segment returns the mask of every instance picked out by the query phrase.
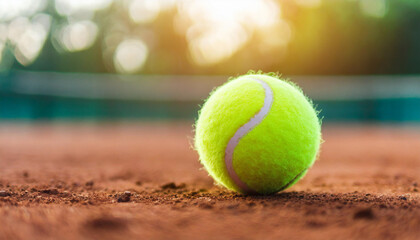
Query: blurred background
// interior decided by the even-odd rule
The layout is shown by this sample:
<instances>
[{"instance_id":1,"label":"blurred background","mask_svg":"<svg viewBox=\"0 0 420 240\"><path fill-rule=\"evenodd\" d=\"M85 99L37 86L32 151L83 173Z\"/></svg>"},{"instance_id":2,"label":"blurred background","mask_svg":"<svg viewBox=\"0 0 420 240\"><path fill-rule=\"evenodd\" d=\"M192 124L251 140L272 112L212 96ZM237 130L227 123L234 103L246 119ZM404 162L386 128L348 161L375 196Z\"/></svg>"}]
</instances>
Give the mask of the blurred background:
<instances>
[{"instance_id":1,"label":"blurred background","mask_svg":"<svg viewBox=\"0 0 420 240\"><path fill-rule=\"evenodd\" d=\"M233 76L244 74L250 70L261 70L265 72L278 72L300 85L308 96L313 98L325 122L369 122L410 123L420 122L420 1L414 0L180 0L0 0L0 120L9 122L18 121L80 120L89 121L144 119L194 119L201 104L211 90Z\"/></svg>"}]
</instances>

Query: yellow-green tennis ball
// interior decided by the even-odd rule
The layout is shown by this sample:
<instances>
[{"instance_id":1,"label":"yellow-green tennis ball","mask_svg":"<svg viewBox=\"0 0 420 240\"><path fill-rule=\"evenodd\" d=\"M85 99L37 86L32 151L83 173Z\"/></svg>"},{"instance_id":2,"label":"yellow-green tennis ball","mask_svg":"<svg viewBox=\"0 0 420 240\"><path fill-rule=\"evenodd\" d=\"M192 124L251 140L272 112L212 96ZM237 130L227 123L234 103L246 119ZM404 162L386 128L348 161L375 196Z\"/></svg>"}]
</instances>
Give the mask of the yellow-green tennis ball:
<instances>
[{"instance_id":1,"label":"yellow-green tennis ball","mask_svg":"<svg viewBox=\"0 0 420 240\"><path fill-rule=\"evenodd\" d=\"M291 186L304 176L317 158L321 140L321 125L316 112L310 100L308 100L297 86L278 78L262 74L250 74L241 76L228 82L214 91L207 100L201 110L196 124L195 147L200 156L200 160L208 172L216 181L229 189L242 193L253 194L268 194L278 192Z\"/></svg>"}]
</instances>

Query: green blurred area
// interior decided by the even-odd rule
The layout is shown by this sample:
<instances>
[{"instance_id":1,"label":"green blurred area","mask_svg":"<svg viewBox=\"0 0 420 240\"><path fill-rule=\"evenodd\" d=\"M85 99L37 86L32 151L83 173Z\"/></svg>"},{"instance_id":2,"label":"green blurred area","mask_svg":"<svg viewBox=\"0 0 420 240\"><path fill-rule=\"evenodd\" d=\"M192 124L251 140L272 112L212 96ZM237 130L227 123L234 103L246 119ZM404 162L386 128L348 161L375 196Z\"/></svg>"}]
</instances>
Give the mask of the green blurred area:
<instances>
[{"instance_id":1,"label":"green blurred area","mask_svg":"<svg viewBox=\"0 0 420 240\"><path fill-rule=\"evenodd\" d=\"M250 69L279 72L290 75L343 75L378 74L420 74L420 30L418 26L420 19L420 2L415 0L323 0L315 8L296 3L308 1L312 3L316 0L283 0L274 2L281 13L276 17L288 24L293 33L286 45L275 42L282 40L282 35L275 37L269 33L277 30L276 26L263 31L261 26L249 31L250 25L237 20L248 33L246 41L239 49L232 50L232 55L210 64L199 64L191 57L191 40L189 29L194 27L194 23L186 23L185 27L189 30L181 33L176 28L176 22L186 14L181 9L191 6L193 1L181 4L186 1L174 1L170 7L161 10L153 21L145 23L135 23L127 15L131 5L126 6L130 1L113 1L107 8L98 10L88 16L64 15L57 13L56 6L58 1L47 1L45 8L41 12L51 17L51 26L42 49L33 62L22 64L12 58L17 47L8 42L3 52L3 60L0 64L2 69L23 69L35 71L92 72L116 72L113 52L107 48L110 38L115 38L117 42L126 39L139 39L147 45L148 53L144 65L133 73L156 74L222 74L233 75L246 72ZM69 51L61 47L56 37L61 28L73 23L91 21L98 29L93 45L83 50ZM239 8L247 1L233 1L232 9ZM223 19L215 24L216 27L224 25ZM204 24L199 30L206 34L206 28ZM265 40L274 37L273 44ZM215 43L224 43L222 38ZM255 11L256 17L261 12ZM194 18L189 21L200 21ZM13 19L4 22L9 24ZM220 44L212 47L222 47Z\"/></svg>"}]
</instances>

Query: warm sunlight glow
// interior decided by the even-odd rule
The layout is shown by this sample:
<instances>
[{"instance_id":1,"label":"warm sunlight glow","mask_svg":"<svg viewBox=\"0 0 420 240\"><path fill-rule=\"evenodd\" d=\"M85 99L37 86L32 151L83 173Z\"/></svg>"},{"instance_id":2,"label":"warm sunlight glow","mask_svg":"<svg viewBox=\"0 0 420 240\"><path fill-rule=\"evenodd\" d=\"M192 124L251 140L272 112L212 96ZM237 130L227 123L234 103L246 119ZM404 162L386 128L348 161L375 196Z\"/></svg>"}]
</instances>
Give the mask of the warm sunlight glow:
<instances>
[{"instance_id":1,"label":"warm sunlight glow","mask_svg":"<svg viewBox=\"0 0 420 240\"><path fill-rule=\"evenodd\" d=\"M285 21L279 21L279 22L271 26L264 28L260 30L260 37L261 41L259 45L260 45L260 49L262 49L268 51L273 48L276 47L285 47L288 45L292 38L292 29L289 23Z\"/></svg>"},{"instance_id":2,"label":"warm sunlight glow","mask_svg":"<svg viewBox=\"0 0 420 240\"><path fill-rule=\"evenodd\" d=\"M192 0L194 1L180 1L178 5L178 11L179 15L175 24L178 31L185 31L189 46L189 52L194 63L201 65L210 65L215 64L227 59L240 50L250 39L253 33L277 24L280 17L280 8L274 1L268 0L256 1L248 0L244 0L239 3L235 1Z\"/></svg>"},{"instance_id":3,"label":"warm sunlight glow","mask_svg":"<svg viewBox=\"0 0 420 240\"><path fill-rule=\"evenodd\" d=\"M248 38L247 32L239 25L233 26L229 26L225 25L217 28L209 29L205 32L201 34L197 37L191 37L191 41L189 43L189 47L190 53L195 63L201 65L214 64L219 62L228 58L237 51L244 45Z\"/></svg>"},{"instance_id":4,"label":"warm sunlight glow","mask_svg":"<svg viewBox=\"0 0 420 240\"><path fill-rule=\"evenodd\" d=\"M306 7L319 7L321 5L322 1L323 0L295 0L295 2L299 5Z\"/></svg>"}]
</instances>

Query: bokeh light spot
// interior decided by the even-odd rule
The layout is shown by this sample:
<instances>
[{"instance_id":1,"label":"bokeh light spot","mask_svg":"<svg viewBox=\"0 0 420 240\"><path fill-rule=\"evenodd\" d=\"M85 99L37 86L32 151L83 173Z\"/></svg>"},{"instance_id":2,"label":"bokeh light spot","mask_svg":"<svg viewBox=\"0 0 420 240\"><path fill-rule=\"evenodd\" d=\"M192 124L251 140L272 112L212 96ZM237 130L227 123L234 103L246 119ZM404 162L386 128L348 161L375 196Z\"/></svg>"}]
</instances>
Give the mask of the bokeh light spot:
<instances>
[{"instance_id":1,"label":"bokeh light spot","mask_svg":"<svg viewBox=\"0 0 420 240\"><path fill-rule=\"evenodd\" d=\"M261 29L260 33L261 40L260 45L260 49L262 49L268 51L273 48L282 47L284 47L288 45L292 38L293 31L289 23L283 20L282 20L277 23L277 24Z\"/></svg>"},{"instance_id":2,"label":"bokeh light spot","mask_svg":"<svg viewBox=\"0 0 420 240\"><path fill-rule=\"evenodd\" d=\"M120 43L117 47L114 54L114 66L118 73L134 73L139 71L144 65L148 56L148 48L144 42L138 39L127 39Z\"/></svg>"},{"instance_id":3,"label":"bokeh light spot","mask_svg":"<svg viewBox=\"0 0 420 240\"><path fill-rule=\"evenodd\" d=\"M387 4L386 0L360 0L360 7L363 13L368 16L379 18L381 18L385 16L387 12Z\"/></svg>"},{"instance_id":4,"label":"bokeh light spot","mask_svg":"<svg viewBox=\"0 0 420 240\"><path fill-rule=\"evenodd\" d=\"M160 5L159 1L155 0L132 0L129 6L129 15L132 21L136 23L148 23L154 21L157 17L160 11Z\"/></svg>"},{"instance_id":5,"label":"bokeh light spot","mask_svg":"<svg viewBox=\"0 0 420 240\"><path fill-rule=\"evenodd\" d=\"M81 21L69 24L61 28L58 32L58 36L57 37L61 47L66 51L72 52L81 51L90 48L94 43L97 37L98 32L98 28L95 23L89 20L84 20L86 21Z\"/></svg>"},{"instance_id":6,"label":"bokeh light spot","mask_svg":"<svg viewBox=\"0 0 420 240\"><path fill-rule=\"evenodd\" d=\"M0 23L0 42L6 43L5 42L7 41L8 35L8 26L9 25L5 24Z\"/></svg>"},{"instance_id":7,"label":"bokeh light spot","mask_svg":"<svg viewBox=\"0 0 420 240\"><path fill-rule=\"evenodd\" d=\"M37 12L44 10L47 5L47 0L0 0L0 22L4 21L8 21L12 20L17 17L21 16L22 17L29 17L36 13Z\"/></svg>"},{"instance_id":8,"label":"bokeh light spot","mask_svg":"<svg viewBox=\"0 0 420 240\"><path fill-rule=\"evenodd\" d=\"M55 5L56 11L60 14L64 16L70 16L75 14L79 14L81 12L92 12L105 9L109 7L113 1L114 0L56 0Z\"/></svg>"},{"instance_id":9,"label":"bokeh light spot","mask_svg":"<svg viewBox=\"0 0 420 240\"><path fill-rule=\"evenodd\" d=\"M31 21L28 18L22 17L14 19L10 24L8 28L8 38L13 46L16 59L23 65L28 65L34 61L38 56L43 47L48 35L49 30L51 23L51 16L44 14L38 14L33 17Z\"/></svg>"},{"instance_id":10,"label":"bokeh light spot","mask_svg":"<svg viewBox=\"0 0 420 240\"><path fill-rule=\"evenodd\" d=\"M24 17L18 17L11 21L8 28L8 37L9 41L13 44L16 44L19 40L22 35L26 30L30 24L30 22L28 18Z\"/></svg>"},{"instance_id":11,"label":"bokeh light spot","mask_svg":"<svg viewBox=\"0 0 420 240\"><path fill-rule=\"evenodd\" d=\"M5 47L5 43L0 41L0 64L1 64L3 56L3 52Z\"/></svg>"},{"instance_id":12,"label":"bokeh light spot","mask_svg":"<svg viewBox=\"0 0 420 240\"><path fill-rule=\"evenodd\" d=\"M6 24L0 24L0 64L1 64L3 56L3 52L6 46L7 36L8 28Z\"/></svg>"},{"instance_id":13,"label":"bokeh light spot","mask_svg":"<svg viewBox=\"0 0 420 240\"><path fill-rule=\"evenodd\" d=\"M211 31L207 31L199 36L192 39L189 46L189 50L192 57L195 63L199 65L208 65L217 63L224 60L228 58L242 47L248 39L248 36L245 30L239 25L234 26L221 26L217 28L215 26Z\"/></svg>"}]
</instances>

